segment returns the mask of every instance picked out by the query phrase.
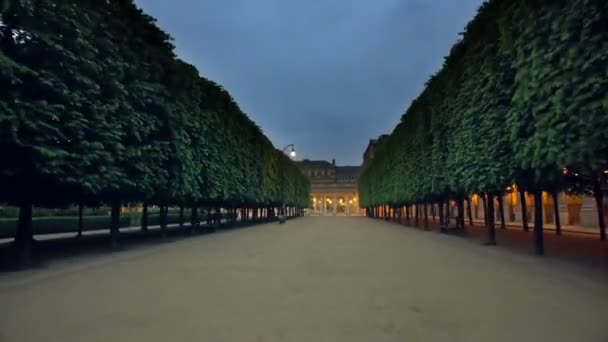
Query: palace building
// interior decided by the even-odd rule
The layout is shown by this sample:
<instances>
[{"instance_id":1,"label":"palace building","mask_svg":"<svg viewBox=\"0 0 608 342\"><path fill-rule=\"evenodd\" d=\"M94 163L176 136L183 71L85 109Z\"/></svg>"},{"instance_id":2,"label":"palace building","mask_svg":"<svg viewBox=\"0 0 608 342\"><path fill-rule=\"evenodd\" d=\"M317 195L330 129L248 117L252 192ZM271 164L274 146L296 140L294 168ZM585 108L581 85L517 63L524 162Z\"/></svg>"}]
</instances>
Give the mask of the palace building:
<instances>
[{"instance_id":1,"label":"palace building","mask_svg":"<svg viewBox=\"0 0 608 342\"><path fill-rule=\"evenodd\" d=\"M311 184L311 201L310 206L312 213L318 215L364 215L363 209L359 208L357 184L360 170L360 166L336 166L335 159L331 162L320 160L309 160L305 159L297 163L303 173L309 177Z\"/></svg>"}]
</instances>

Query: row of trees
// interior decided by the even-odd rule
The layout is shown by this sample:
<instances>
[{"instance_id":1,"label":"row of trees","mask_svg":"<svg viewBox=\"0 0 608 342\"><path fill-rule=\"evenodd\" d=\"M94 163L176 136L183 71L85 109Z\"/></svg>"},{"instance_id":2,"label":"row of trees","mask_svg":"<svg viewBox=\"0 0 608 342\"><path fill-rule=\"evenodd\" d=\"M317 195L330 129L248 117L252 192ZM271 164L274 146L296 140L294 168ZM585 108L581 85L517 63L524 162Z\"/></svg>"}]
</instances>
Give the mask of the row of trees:
<instances>
[{"instance_id":1,"label":"row of trees","mask_svg":"<svg viewBox=\"0 0 608 342\"><path fill-rule=\"evenodd\" d=\"M166 206L221 208L268 208L283 205L302 208L308 205L309 182L293 162L273 146L257 125L244 114L226 90L200 75L195 67L176 58L170 36L157 27L154 19L144 13L130 0L5 0L0 2L0 145L3 159L0 165L0 202L19 206L21 215L15 241L26 256L32 239L31 220L32 206L57 207L74 204L95 206L105 204L112 207L111 233L116 237L121 205L134 202Z\"/></svg>"},{"instance_id":2,"label":"row of trees","mask_svg":"<svg viewBox=\"0 0 608 342\"><path fill-rule=\"evenodd\" d=\"M423 92L410 106L371 164L365 168L360 178L359 189L362 205L371 209L381 205L400 206L414 204L435 203L442 207L449 200L456 201L460 209L459 222L464 222L464 201L473 193L484 195L488 204L488 217L493 217L494 198L499 197L514 183L519 191L527 191L535 196L534 243L537 254L543 254L542 192L568 191L593 194L597 201L599 223L602 239L606 239L604 216L602 212L608 160L608 2L601 0L491 0L484 3L446 59L442 69L429 80ZM494 221L488 220L488 243L494 243Z\"/></svg>"}]
</instances>

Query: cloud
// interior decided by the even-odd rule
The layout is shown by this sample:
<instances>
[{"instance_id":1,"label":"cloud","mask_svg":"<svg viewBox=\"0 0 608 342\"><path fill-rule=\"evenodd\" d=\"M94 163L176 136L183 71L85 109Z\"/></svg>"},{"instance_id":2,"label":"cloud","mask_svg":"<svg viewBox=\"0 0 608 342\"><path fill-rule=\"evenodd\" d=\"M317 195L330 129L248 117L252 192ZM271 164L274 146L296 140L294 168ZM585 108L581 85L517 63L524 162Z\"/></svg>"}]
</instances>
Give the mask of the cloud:
<instances>
[{"instance_id":1,"label":"cloud","mask_svg":"<svg viewBox=\"0 0 608 342\"><path fill-rule=\"evenodd\" d=\"M298 146L299 155L315 159L335 159L342 164L359 164L367 141L382 133L390 133L409 104L422 90L425 82L441 65L444 57L466 24L474 15L482 0L375 0L229 0L215 1L185 0L168 2L163 0L137 0L138 5L159 20L159 24L174 37L178 55L197 66L201 74L218 82L231 92L241 107L256 122L279 148L292 142Z\"/></svg>"}]
</instances>

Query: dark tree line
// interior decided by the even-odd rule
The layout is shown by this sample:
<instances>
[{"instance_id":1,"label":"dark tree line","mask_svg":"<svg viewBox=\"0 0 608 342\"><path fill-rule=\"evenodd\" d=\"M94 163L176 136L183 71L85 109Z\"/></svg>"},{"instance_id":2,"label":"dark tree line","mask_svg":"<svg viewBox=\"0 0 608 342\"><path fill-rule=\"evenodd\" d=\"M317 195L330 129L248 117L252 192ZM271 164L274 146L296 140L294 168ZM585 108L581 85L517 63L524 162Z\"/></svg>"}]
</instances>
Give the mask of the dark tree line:
<instances>
[{"instance_id":1,"label":"dark tree line","mask_svg":"<svg viewBox=\"0 0 608 342\"><path fill-rule=\"evenodd\" d=\"M32 240L31 217L33 206L47 207L108 205L112 207L111 231L114 242L118 234L120 207L127 203L142 202L146 205L158 205L166 215L168 205L192 208L192 223L198 222L197 208L237 210L249 210L275 207L283 204L292 208L305 208L309 203L309 182L293 162L274 147L258 126L243 113L227 91L215 83L200 76L196 68L177 58L169 35L157 27L154 19L144 13L130 0L1 0L0 5L0 147L2 154L0 169L0 201L20 207L16 243L26 256Z\"/></svg>"},{"instance_id":2,"label":"dark tree line","mask_svg":"<svg viewBox=\"0 0 608 342\"><path fill-rule=\"evenodd\" d=\"M606 239L603 204L608 164L608 2L601 0L492 0L484 3L446 59L441 70L430 79L421 95L415 99L373 161L363 172L359 184L361 202L371 216L378 213L377 207L405 208L409 216L426 217L426 213L410 213L411 206L422 208L429 204L437 205L442 222L447 201L455 201L458 207L458 224L464 226L464 204L474 192L486 203L488 242L494 243L494 198L500 199L513 183L519 191L534 195L534 232L535 252L543 254L543 223L542 192L555 194L559 191L591 194L596 198L601 239Z\"/></svg>"}]
</instances>

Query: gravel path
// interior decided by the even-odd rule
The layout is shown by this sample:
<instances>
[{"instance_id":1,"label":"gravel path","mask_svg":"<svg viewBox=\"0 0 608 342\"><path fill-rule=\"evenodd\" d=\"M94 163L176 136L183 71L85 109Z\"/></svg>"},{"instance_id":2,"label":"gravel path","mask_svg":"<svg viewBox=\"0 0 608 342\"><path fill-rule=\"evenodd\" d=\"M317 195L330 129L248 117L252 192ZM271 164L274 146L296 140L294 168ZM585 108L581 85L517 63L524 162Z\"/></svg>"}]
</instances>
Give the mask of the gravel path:
<instances>
[{"instance_id":1,"label":"gravel path","mask_svg":"<svg viewBox=\"0 0 608 342\"><path fill-rule=\"evenodd\" d=\"M222 342L301 341L305 342L374 341L481 341L565 341L608 342L608 284L606 275L559 262L511 252L505 249L481 246L468 240L422 231L364 218L328 217L307 217L282 225L274 224L204 236L132 251L100 256L64 265L52 265L46 269L0 276L0 301L3 311L0 321L0 342L59 341L63 342L124 341L197 341Z\"/></svg>"}]
</instances>

